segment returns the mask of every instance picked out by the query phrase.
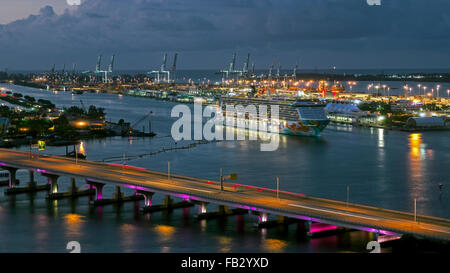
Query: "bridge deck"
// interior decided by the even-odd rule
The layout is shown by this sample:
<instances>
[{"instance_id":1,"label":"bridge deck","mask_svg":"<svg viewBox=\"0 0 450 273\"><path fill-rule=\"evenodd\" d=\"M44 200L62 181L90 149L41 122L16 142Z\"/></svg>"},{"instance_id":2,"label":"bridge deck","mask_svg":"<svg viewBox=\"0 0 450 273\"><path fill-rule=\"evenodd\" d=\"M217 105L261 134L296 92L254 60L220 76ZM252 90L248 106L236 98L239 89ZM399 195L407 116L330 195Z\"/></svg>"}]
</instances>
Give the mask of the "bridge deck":
<instances>
[{"instance_id":1,"label":"bridge deck","mask_svg":"<svg viewBox=\"0 0 450 273\"><path fill-rule=\"evenodd\" d=\"M225 183L224 192L220 191L219 182L177 175L171 175L169 180L167 173L157 172L135 167L79 160L77 165L74 159L56 156L42 155L30 159L29 153L15 150L0 149L0 167L10 167L30 169L40 172L81 178L103 183L114 184L136 189L173 195L194 200L214 203L301 219L311 219L315 221L371 231L390 232L400 234L415 234L425 237L446 240L450 240L450 220L422 215L417 215L417 222L414 221L414 215L410 213L374 207L312 197L299 194L280 191L278 199L275 190L236 184Z\"/></svg>"}]
</instances>

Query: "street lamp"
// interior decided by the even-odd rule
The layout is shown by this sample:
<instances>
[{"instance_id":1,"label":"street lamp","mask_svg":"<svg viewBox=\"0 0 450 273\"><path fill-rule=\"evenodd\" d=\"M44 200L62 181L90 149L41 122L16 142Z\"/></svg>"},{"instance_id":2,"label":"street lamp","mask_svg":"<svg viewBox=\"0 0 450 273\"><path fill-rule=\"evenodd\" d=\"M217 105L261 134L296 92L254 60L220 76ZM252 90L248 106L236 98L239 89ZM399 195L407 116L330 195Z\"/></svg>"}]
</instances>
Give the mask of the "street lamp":
<instances>
[{"instance_id":1,"label":"street lamp","mask_svg":"<svg viewBox=\"0 0 450 273\"><path fill-rule=\"evenodd\" d=\"M417 222L417 200L418 199L414 198L414 222Z\"/></svg>"},{"instance_id":2,"label":"street lamp","mask_svg":"<svg viewBox=\"0 0 450 273\"><path fill-rule=\"evenodd\" d=\"M224 180L228 179L229 180L236 180L237 178L237 174L235 173L233 173L227 176L224 176L222 172L222 167L220 170L220 181L221 191L224 191L224 187L223 184Z\"/></svg>"},{"instance_id":3,"label":"street lamp","mask_svg":"<svg viewBox=\"0 0 450 273\"><path fill-rule=\"evenodd\" d=\"M276 179L277 181L277 199L279 199L279 179L278 175Z\"/></svg>"},{"instance_id":4,"label":"street lamp","mask_svg":"<svg viewBox=\"0 0 450 273\"><path fill-rule=\"evenodd\" d=\"M168 161L168 180L170 180L170 161Z\"/></svg>"}]
</instances>

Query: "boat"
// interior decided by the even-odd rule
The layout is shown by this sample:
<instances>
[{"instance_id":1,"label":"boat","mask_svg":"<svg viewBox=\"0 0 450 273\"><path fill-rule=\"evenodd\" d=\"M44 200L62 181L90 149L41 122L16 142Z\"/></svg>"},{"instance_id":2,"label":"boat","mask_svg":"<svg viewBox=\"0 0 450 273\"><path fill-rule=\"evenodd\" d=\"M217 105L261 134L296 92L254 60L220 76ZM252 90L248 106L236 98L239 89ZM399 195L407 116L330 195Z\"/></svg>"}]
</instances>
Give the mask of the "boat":
<instances>
[{"instance_id":1,"label":"boat","mask_svg":"<svg viewBox=\"0 0 450 273\"><path fill-rule=\"evenodd\" d=\"M86 155L85 155L82 153L76 153L76 155L74 151L70 151L72 152L69 152L64 156L68 157L82 159L86 159Z\"/></svg>"},{"instance_id":2,"label":"boat","mask_svg":"<svg viewBox=\"0 0 450 273\"><path fill-rule=\"evenodd\" d=\"M83 94L83 91L79 90L75 90L77 91L72 91L72 95L76 95L75 94L79 95Z\"/></svg>"},{"instance_id":3,"label":"boat","mask_svg":"<svg viewBox=\"0 0 450 273\"><path fill-rule=\"evenodd\" d=\"M327 103L322 100L313 99L273 97L261 98L256 98L237 96L221 96L220 107L224 117L229 116L233 117L234 121L238 128L251 130L250 122L263 123L267 124L271 117L270 106L279 105L279 118L271 120L270 126L278 126L279 134L298 136L320 136L321 132L326 128L330 121L327 117L324 109ZM247 114L244 115L244 122L237 122L238 117L235 110L233 113L227 113L227 104L232 106L241 105L244 107L251 105L255 105L258 111L260 105L267 105L267 119L263 117L254 118ZM274 131L272 127L272 132Z\"/></svg>"}]
</instances>

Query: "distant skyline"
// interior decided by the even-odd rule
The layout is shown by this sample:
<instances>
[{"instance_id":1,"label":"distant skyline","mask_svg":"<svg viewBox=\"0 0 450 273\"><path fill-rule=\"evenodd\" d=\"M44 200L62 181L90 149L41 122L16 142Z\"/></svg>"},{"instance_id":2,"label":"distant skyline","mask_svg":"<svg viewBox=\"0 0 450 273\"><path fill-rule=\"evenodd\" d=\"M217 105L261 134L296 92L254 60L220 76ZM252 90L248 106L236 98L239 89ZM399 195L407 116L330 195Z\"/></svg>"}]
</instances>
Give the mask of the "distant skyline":
<instances>
[{"instance_id":1,"label":"distant skyline","mask_svg":"<svg viewBox=\"0 0 450 273\"><path fill-rule=\"evenodd\" d=\"M257 69L267 69L274 62L276 68L280 62L283 69L291 69L297 61L302 69L327 69L335 66L339 69L385 69L450 68L450 13L450 0L425 0L381 1L382 6L369 6L365 0L196 0L82 0L80 6L69 6L66 0L3 0L0 12L0 70L49 70L54 63L59 70L65 62L67 70L75 63L80 70L94 69L97 57L100 53L104 56L102 66L106 67L112 54L116 54L116 68L120 70L135 69L154 69L160 67L165 51L169 54L168 65L172 62L173 53L179 52L178 69L219 69L228 67L234 52L238 54L237 66L242 66L248 52L252 53L251 60Z\"/></svg>"}]
</instances>

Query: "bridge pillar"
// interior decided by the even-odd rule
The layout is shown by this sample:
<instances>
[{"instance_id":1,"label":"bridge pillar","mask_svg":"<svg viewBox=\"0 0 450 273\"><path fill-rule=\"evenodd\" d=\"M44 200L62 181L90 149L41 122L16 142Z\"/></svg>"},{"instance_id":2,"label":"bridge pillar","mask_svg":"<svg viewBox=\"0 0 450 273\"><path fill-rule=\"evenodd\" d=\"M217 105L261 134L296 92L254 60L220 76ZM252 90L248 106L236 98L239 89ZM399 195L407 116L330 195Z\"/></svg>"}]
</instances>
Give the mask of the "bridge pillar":
<instances>
[{"instance_id":1,"label":"bridge pillar","mask_svg":"<svg viewBox=\"0 0 450 273\"><path fill-rule=\"evenodd\" d=\"M47 196L46 198L52 200L57 200L65 198L74 198L82 196L90 195L94 195L95 194L95 190L90 186L88 190L83 190L79 191L77 186L76 188L76 181L74 177L70 177L71 185L68 190L68 192L58 192L57 185L56 181L58 177L54 175L51 176L53 177L49 177L49 183L51 187L51 191ZM41 185L36 187L41 188ZM50 180L53 179L52 181Z\"/></svg>"},{"instance_id":2,"label":"bridge pillar","mask_svg":"<svg viewBox=\"0 0 450 273\"><path fill-rule=\"evenodd\" d=\"M29 170L29 177L30 181L28 182L33 183L35 182L34 177L34 171L33 170Z\"/></svg>"},{"instance_id":3,"label":"bridge pillar","mask_svg":"<svg viewBox=\"0 0 450 273\"><path fill-rule=\"evenodd\" d=\"M18 169L17 168L9 167L1 167L6 170L7 170L9 174L9 178L8 183L9 188L14 188L15 185L19 184L19 182L16 178L16 173Z\"/></svg>"},{"instance_id":4,"label":"bridge pillar","mask_svg":"<svg viewBox=\"0 0 450 273\"><path fill-rule=\"evenodd\" d=\"M37 186L37 183L34 178L34 172L33 170L29 170L29 178L28 187L31 187L29 188Z\"/></svg>"},{"instance_id":5,"label":"bridge pillar","mask_svg":"<svg viewBox=\"0 0 450 273\"><path fill-rule=\"evenodd\" d=\"M152 197L154 194L153 192L149 192L137 190L136 193L144 196L144 209L152 206Z\"/></svg>"},{"instance_id":6,"label":"bridge pillar","mask_svg":"<svg viewBox=\"0 0 450 273\"><path fill-rule=\"evenodd\" d=\"M218 213L221 214L225 214L230 213L230 208L229 210L228 206L220 205L218 207Z\"/></svg>"},{"instance_id":7,"label":"bridge pillar","mask_svg":"<svg viewBox=\"0 0 450 273\"><path fill-rule=\"evenodd\" d=\"M44 176L48 178L48 184L52 185L50 187L50 194L54 194L58 193L58 186L57 182L59 177L58 175L50 174L41 174Z\"/></svg>"},{"instance_id":8,"label":"bridge pillar","mask_svg":"<svg viewBox=\"0 0 450 273\"><path fill-rule=\"evenodd\" d=\"M170 195L166 195L166 197L165 197L163 202L164 206L168 208L172 207L172 206L174 202L174 201Z\"/></svg>"},{"instance_id":9,"label":"bridge pillar","mask_svg":"<svg viewBox=\"0 0 450 273\"><path fill-rule=\"evenodd\" d=\"M206 208L208 204L207 202L201 202L199 205L199 214L202 214L207 213L207 208Z\"/></svg>"},{"instance_id":10,"label":"bridge pillar","mask_svg":"<svg viewBox=\"0 0 450 273\"><path fill-rule=\"evenodd\" d=\"M312 221L310 220L304 220L299 222L298 221L297 229L298 227L298 231L309 236L312 236L311 228L312 224Z\"/></svg>"},{"instance_id":11,"label":"bridge pillar","mask_svg":"<svg viewBox=\"0 0 450 273\"><path fill-rule=\"evenodd\" d=\"M373 231L374 241L378 241L379 237L379 230L378 230L374 232Z\"/></svg>"},{"instance_id":12,"label":"bridge pillar","mask_svg":"<svg viewBox=\"0 0 450 273\"><path fill-rule=\"evenodd\" d=\"M195 205L192 203L188 202L184 200L180 202L174 202L173 198L169 195L166 195L165 199L163 200L163 204L159 205L153 205L152 202L152 197L154 194L154 192L143 191L141 190L137 190L136 192L137 196L141 196L141 194L144 198L145 205L142 209L143 214L144 213L152 213L160 211L170 211L177 208L184 208L189 207Z\"/></svg>"},{"instance_id":13,"label":"bridge pillar","mask_svg":"<svg viewBox=\"0 0 450 273\"><path fill-rule=\"evenodd\" d=\"M124 197L124 193L121 192L121 190L120 186L116 186L116 192L113 196L113 199L120 200L122 200Z\"/></svg>"},{"instance_id":14,"label":"bridge pillar","mask_svg":"<svg viewBox=\"0 0 450 273\"><path fill-rule=\"evenodd\" d=\"M224 205L218 205L217 207L217 211L209 212L207 212L206 207L208 203L200 201L195 201L195 202L199 207L199 213L196 218L200 220L204 219L208 219L221 218L229 216L240 215L248 213L248 210L239 208L231 209L228 206Z\"/></svg>"},{"instance_id":15,"label":"bridge pillar","mask_svg":"<svg viewBox=\"0 0 450 273\"><path fill-rule=\"evenodd\" d=\"M264 213L264 212L262 213L258 216L259 224L263 224L268 221L268 213Z\"/></svg>"},{"instance_id":16,"label":"bridge pillar","mask_svg":"<svg viewBox=\"0 0 450 273\"><path fill-rule=\"evenodd\" d=\"M58 192L58 186L57 181L58 177L53 177L49 178L51 185L51 193L53 193L53 194Z\"/></svg>"},{"instance_id":17,"label":"bridge pillar","mask_svg":"<svg viewBox=\"0 0 450 273\"><path fill-rule=\"evenodd\" d=\"M104 185L105 184L101 183L89 181L88 182L91 187L95 188L96 192L96 200L100 200L103 199L102 193Z\"/></svg>"},{"instance_id":18,"label":"bridge pillar","mask_svg":"<svg viewBox=\"0 0 450 273\"><path fill-rule=\"evenodd\" d=\"M310 220L300 221L298 228L305 234L309 236L312 236L311 228L312 224L312 221Z\"/></svg>"},{"instance_id":19,"label":"bridge pillar","mask_svg":"<svg viewBox=\"0 0 450 273\"><path fill-rule=\"evenodd\" d=\"M75 194L78 190L78 187L76 187L76 179L73 177L70 178L71 182L71 185L69 189L69 191L71 194Z\"/></svg>"}]
</instances>

